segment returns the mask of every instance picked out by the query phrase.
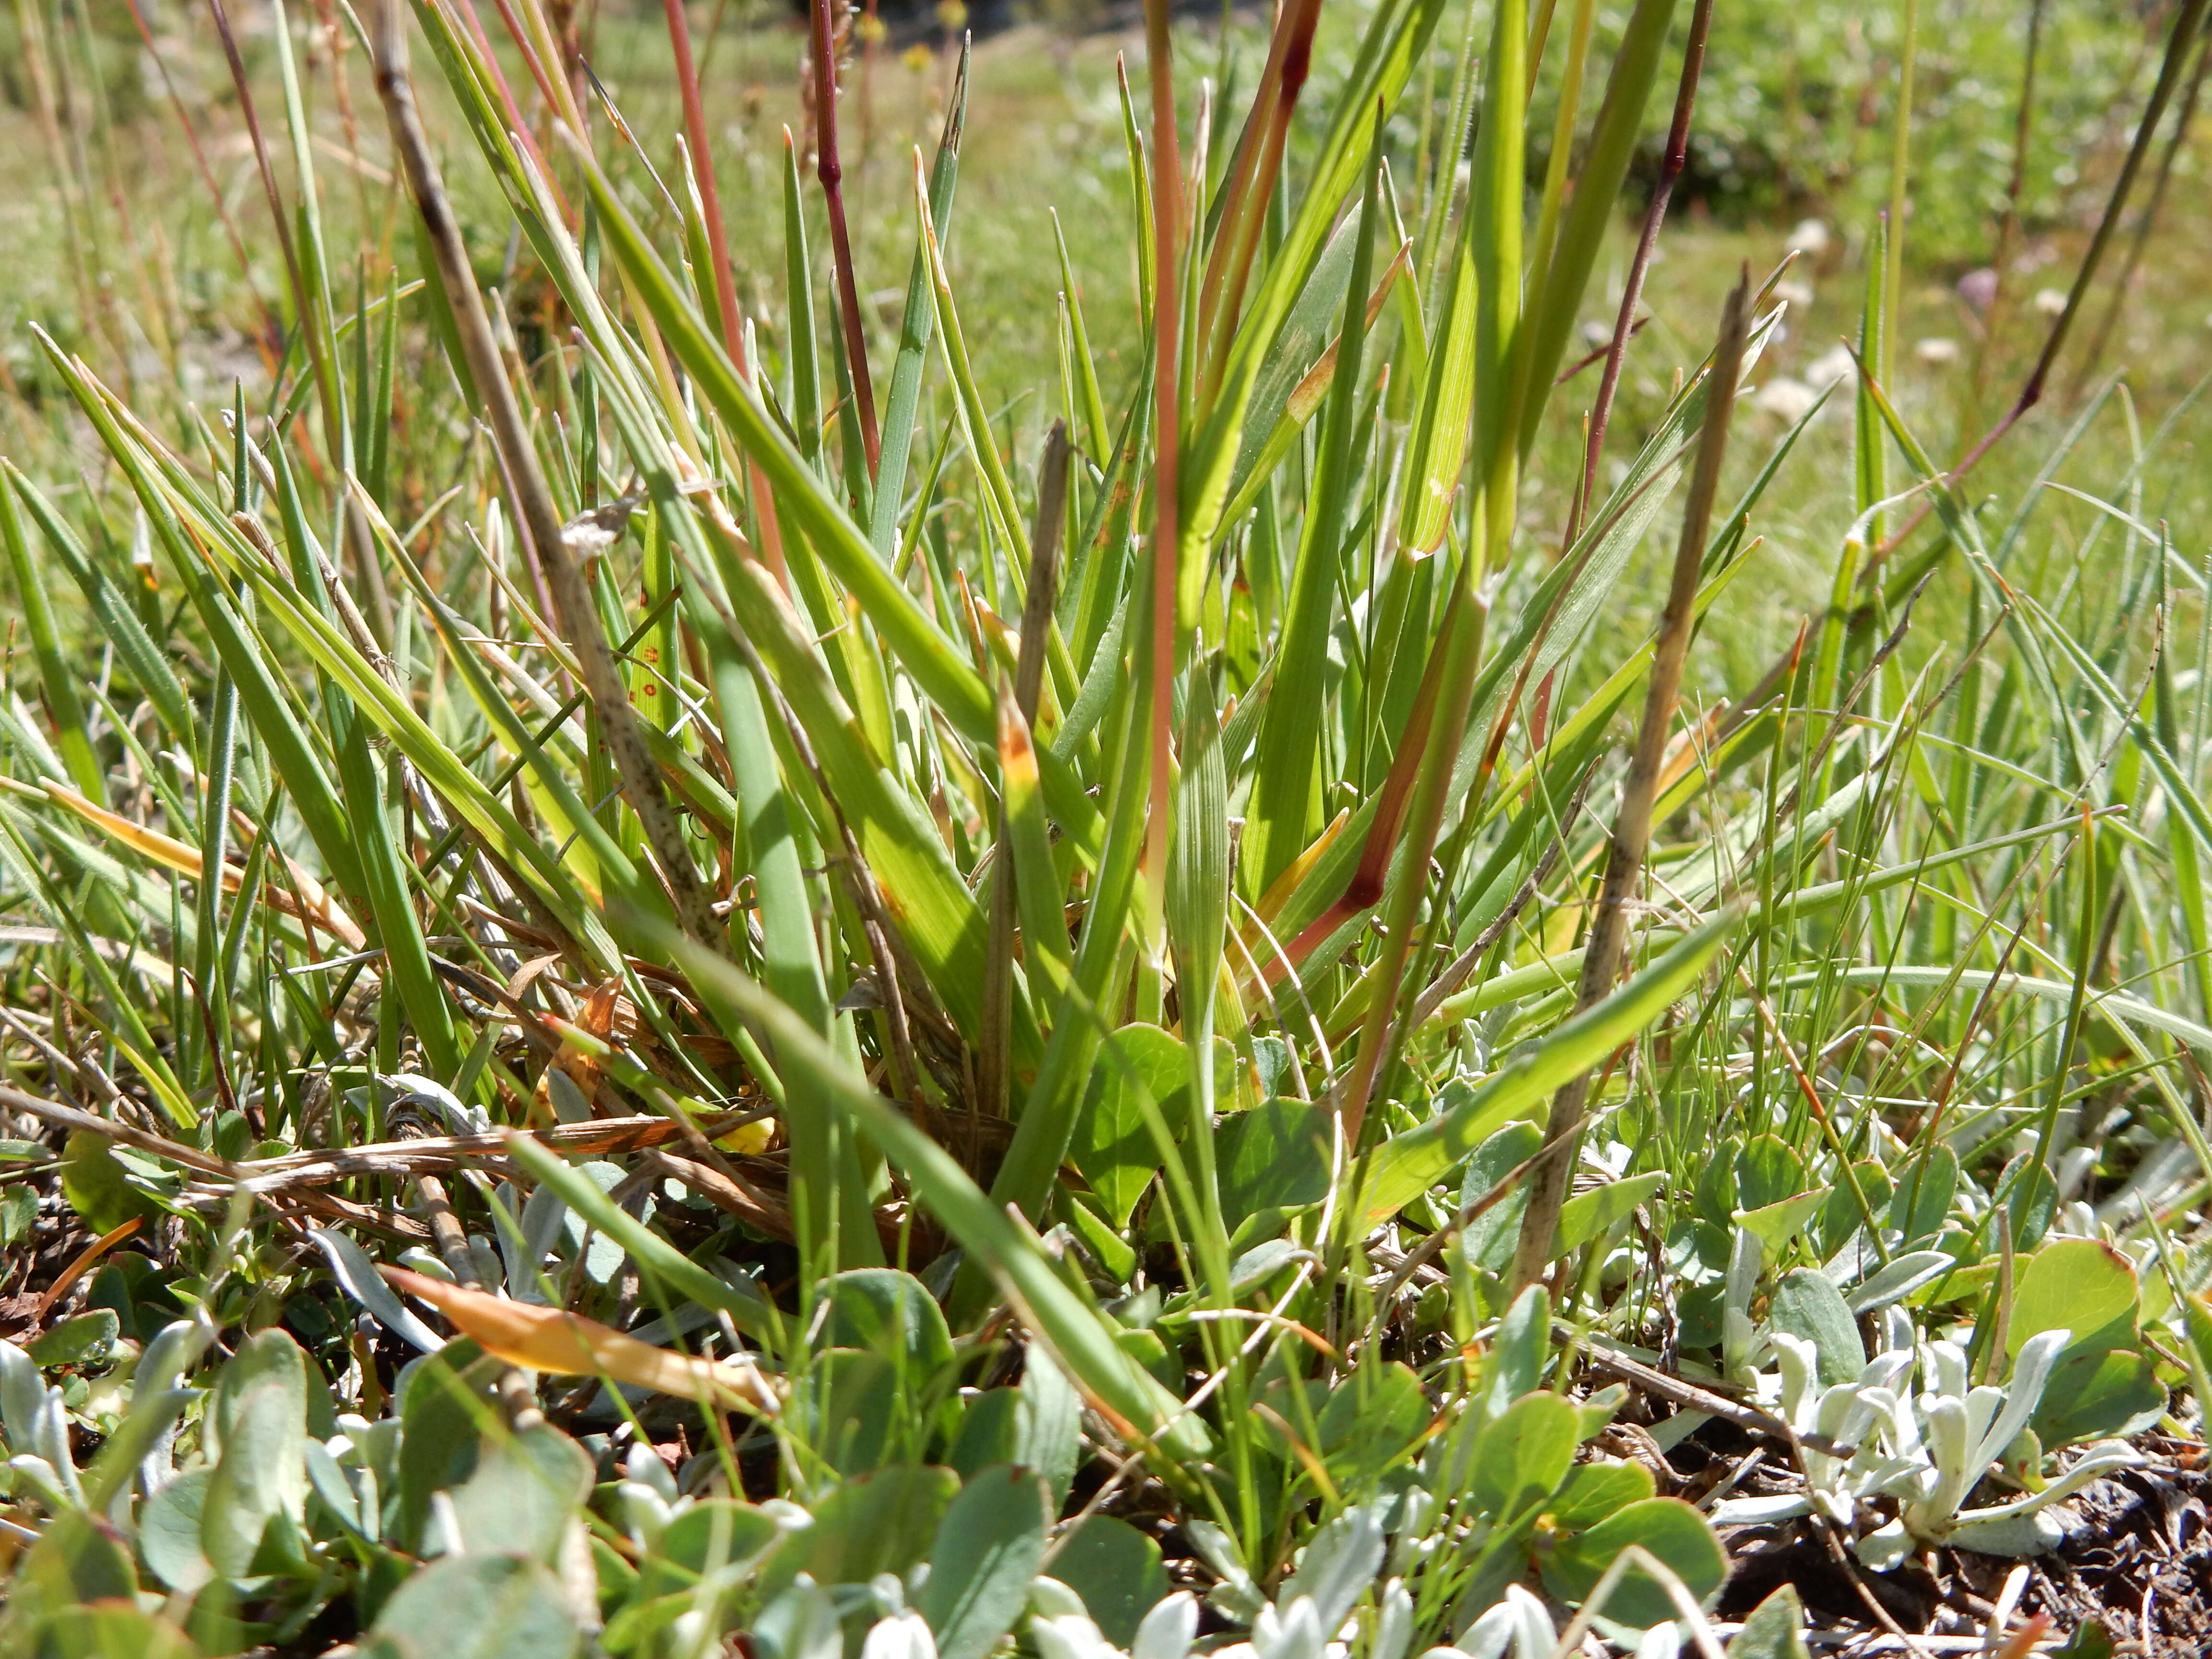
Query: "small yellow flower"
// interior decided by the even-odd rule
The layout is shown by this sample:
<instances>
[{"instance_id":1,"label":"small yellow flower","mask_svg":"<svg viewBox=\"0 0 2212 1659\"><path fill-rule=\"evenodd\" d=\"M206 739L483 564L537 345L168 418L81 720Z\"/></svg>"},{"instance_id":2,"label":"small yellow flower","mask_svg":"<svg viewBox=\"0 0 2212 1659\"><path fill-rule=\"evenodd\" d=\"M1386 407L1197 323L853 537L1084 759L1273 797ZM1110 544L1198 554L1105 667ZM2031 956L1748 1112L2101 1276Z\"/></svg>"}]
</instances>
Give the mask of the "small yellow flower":
<instances>
[{"instance_id":1,"label":"small yellow flower","mask_svg":"<svg viewBox=\"0 0 2212 1659\"><path fill-rule=\"evenodd\" d=\"M879 16L864 13L855 19L853 26L855 37L863 43L870 45L879 44L888 34L887 27Z\"/></svg>"},{"instance_id":2,"label":"small yellow flower","mask_svg":"<svg viewBox=\"0 0 2212 1659\"><path fill-rule=\"evenodd\" d=\"M938 21L943 27L949 31L957 31L966 25L969 15L968 6L961 0L940 0L935 13Z\"/></svg>"},{"instance_id":3,"label":"small yellow flower","mask_svg":"<svg viewBox=\"0 0 2212 1659\"><path fill-rule=\"evenodd\" d=\"M931 67L933 61L933 52L926 44L916 43L907 49L900 59L906 68L917 74L927 72Z\"/></svg>"}]
</instances>

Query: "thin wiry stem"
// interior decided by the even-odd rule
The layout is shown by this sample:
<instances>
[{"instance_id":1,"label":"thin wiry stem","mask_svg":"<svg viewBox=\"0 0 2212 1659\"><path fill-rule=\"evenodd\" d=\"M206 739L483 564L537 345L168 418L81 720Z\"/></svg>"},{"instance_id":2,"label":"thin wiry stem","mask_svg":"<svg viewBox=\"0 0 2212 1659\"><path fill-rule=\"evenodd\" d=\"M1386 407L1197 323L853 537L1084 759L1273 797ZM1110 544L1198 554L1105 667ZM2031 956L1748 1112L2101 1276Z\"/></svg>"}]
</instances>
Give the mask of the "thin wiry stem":
<instances>
[{"instance_id":1,"label":"thin wiry stem","mask_svg":"<svg viewBox=\"0 0 2212 1659\"><path fill-rule=\"evenodd\" d=\"M2024 191L2028 145L2033 131L2044 21L2048 0L2033 0L2022 67L2021 88L2016 112L2010 169L1990 270L1994 277L1974 357L1967 414L1961 436L1978 426L1990 348L1996 337L2003 307L2006 270L2020 227L2020 202Z\"/></svg>"},{"instance_id":2,"label":"thin wiry stem","mask_svg":"<svg viewBox=\"0 0 2212 1659\"><path fill-rule=\"evenodd\" d=\"M2013 405L1960 461L1948 476L1954 484L1965 476L2040 401L2116 230L2134 184L2183 72L2189 48L2203 25L2209 0L2185 0L2169 40L2159 76L2100 223L2068 295L2067 301ZM1869 553L1860 581L1866 583L1895 549L1904 544L1934 508L1933 500L1923 501L1905 523Z\"/></svg>"},{"instance_id":3,"label":"thin wiry stem","mask_svg":"<svg viewBox=\"0 0 2212 1659\"><path fill-rule=\"evenodd\" d=\"M574 652L629 804L634 810L669 890L678 923L692 939L708 949L725 951L727 942L694 865L657 768L647 750L576 556L570 545L498 349L461 234L416 111L398 0L384 0L375 42L374 64L379 94L449 303L465 360L530 539L543 565L559 623Z\"/></svg>"},{"instance_id":4,"label":"thin wiry stem","mask_svg":"<svg viewBox=\"0 0 2212 1659\"><path fill-rule=\"evenodd\" d=\"M2075 399L2096 373L2120 318L2148 241L2160 214L2177 158L2186 140L2206 79L2208 66L2212 66L2212 36L2209 36L2198 52L2195 70L2161 157L2150 198L2140 217L2128 256L2117 276L2106 309L2072 380L2071 394Z\"/></svg>"},{"instance_id":5,"label":"thin wiry stem","mask_svg":"<svg viewBox=\"0 0 2212 1659\"><path fill-rule=\"evenodd\" d=\"M1640 883L1680 678L1695 622L1695 601L1747 341L1753 285L1747 270L1727 301L1667 604L1654 653L1638 740L1611 832L1605 880L1584 952L1576 1006L1588 1009L1608 995L1619 974L1627 937L1628 908ZM1510 1281L1515 1294L1540 1277L1550 1261L1559 1213L1571 1176L1591 1080L1587 1071L1565 1085L1553 1098L1546 1131L1547 1152L1534 1173Z\"/></svg>"}]
</instances>

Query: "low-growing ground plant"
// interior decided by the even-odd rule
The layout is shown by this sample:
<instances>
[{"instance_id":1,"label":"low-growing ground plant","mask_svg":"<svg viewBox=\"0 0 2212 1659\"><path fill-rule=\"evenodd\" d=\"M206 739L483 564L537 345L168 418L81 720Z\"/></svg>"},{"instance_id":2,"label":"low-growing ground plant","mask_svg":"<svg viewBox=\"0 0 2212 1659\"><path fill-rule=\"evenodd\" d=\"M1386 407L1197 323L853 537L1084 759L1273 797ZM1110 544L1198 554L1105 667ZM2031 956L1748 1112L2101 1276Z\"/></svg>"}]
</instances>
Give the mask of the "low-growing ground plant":
<instances>
[{"instance_id":1,"label":"low-growing ground plant","mask_svg":"<svg viewBox=\"0 0 2212 1659\"><path fill-rule=\"evenodd\" d=\"M1713 3L1383 0L1323 21L1317 0L1201 36L1154 4L1120 97L1132 246L1126 271L1079 269L1042 216L1033 258L1057 268L1056 373L1018 388L984 362L957 252L980 61L948 48L942 133L902 168L904 287L855 266L836 65L879 37L824 3L809 15L810 131L781 149L777 247L738 239L688 14L665 9L673 132L623 106L566 6L385 0L303 27L272 0L264 32L214 6L259 198L216 202L274 258L265 380L216 398L124 386L92 344L37 327L42 441L0 466L0 531L21 614L0 732L1 1109L3 1648L35 1655L300 1653L1129 1659L1538 1659L1601 1639L1645 1655L1802 1655L1806 1612L1908 1636L1946 1595L2009 1655L2099 1610L2061 1577L2007 1571L2069 1547L2115 1471L2180 1478L2211 1357L2202 1068L2212 1054L2202 541L2152 501L2192 400L2148 432L2116 381L2058 392L2193 105L2207 0L2168 8L2074 274L2008 402L1906 396L1898 348L1912 101L1900 97L1849 365L1778 423L1759 365L1787 335L1791 270L1740 270L1695 344L1635 337L1698 114ZM1765 574L1760 520L1790 496L1832 505L1820 602L1789 638L1713 643Z\"/></svg>"}]
</instances>

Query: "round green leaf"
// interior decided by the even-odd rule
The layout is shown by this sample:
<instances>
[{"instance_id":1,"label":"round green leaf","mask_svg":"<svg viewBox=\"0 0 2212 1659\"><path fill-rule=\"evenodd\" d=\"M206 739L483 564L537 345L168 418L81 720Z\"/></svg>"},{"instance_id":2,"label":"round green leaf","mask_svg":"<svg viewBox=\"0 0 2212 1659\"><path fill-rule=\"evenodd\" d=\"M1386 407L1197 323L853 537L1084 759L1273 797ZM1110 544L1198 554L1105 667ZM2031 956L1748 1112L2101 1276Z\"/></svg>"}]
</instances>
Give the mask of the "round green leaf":
<instances>
[{"instance_id":1,"label":"round green leaf","mask_svg":"<svg viewBox=\"0 0 2212 1659\"><path fill-rule=\"evenodd\" d=\"M1589 1597L1621 1550L1633 1545L1646 1550L1682 1580L1692 1598L1701 1602L1718 1590L1727 1574L1727 1559L1706 1518L1686 1503L1671 1498L1654 1498L1626 1508L1597 1526L1563 1541L1541 1565L1545 1585L1564 1601L1578 1605ZM1664 1589L1644 1571L1631 1569L1598 1610L1607 1619L1640 1629L1670 1621L1680 1615Z\"/></svg>"},{"instance_id":2,"label":"round green leaf","mask_svg":"<svg viewBox=\"0 0 2212 1659\"><path fill-rule=\"evenodd\" d=\"M1560 1486L1550 1512L1552 1522L1560 1532L1575 1533L1588 1530L1625 1508L1655 1496L1655 1481L1650 1471L1638 1462L1609 1461L1575 1464Z\"/></svg>"},{"instance_id":3,"label":"round green leaf","mask_svg":"<svg viewBox=\"0 0 2212 1659\"><path fill-rule=\"evenodd\" d=\"M563 1601L558 1583L545 1568L517 1556L500 1554L447 1557L405 1578L385 1605L373 1632L375 1655L398 1659L569 1659L579 1645L578 1626Z\"/></svg>"},{"instance_id":4,"label":"round green leaf","mask_svg":"<svg viewBox=\"0 0 2212 1659\"><path fill-rule=\"evenodd\" d=\"M1818 1381L1826 1387L1856 1381L1867 1360L1858 1326L1840 1291L1826 1274L1812 1268L1799 1268L1784 1276L1774 1293L1770 1315L1770 1328L1813 1343L1815 1350Z\"/></svg>"},{"instance_id":5,"label":"round green leaf","mask_svg":"<svg viewBox=\"0 0 2212 1659\"><path fill-rule=\"evenodd\" d=\"M1804 1613L1802 1601L1794 1586L1786 1583L1776 1590L1749 1613L1729 1650L1733 1659L1807 1659L1808 1650L1803 1633Z\"/></svg>"},{"instance_id":6,"label":"round green leaf","mask_svg":"<svg viewBox=\"0 0 2212 1659\"><path fill-rule=\"evenodd\" d=\"M216 1576L201 1546L202 1516L212 1469L202 1467L178 1475L144 1504L138 1516L138 1549L148 1568L169 1589L191 1595L207 1584Z\"/></svg>"},{"instance_id":7,"label":"round green leaf","mask_svg":"<svg viewBox=\"0 0 2212 1659\"><path fill-rule=\"evenodd\" d=\"M20 1647L11 1641L9 1650L32 1659L195 1659L199 1650L178 1628L126 1601L112 1601L92 1605L55 1609L17 1633Z\"/></svg>"},{"instance_id":8,"label":"round green leaf","mask_svg":"<svg viewBox=\"0 0 2212 1659\"><path fill-rule=\"evenodd\" d=\"M1050 1518L1044 1482L1027 1469L1002 1466L982 1471L952 1500L939 1528L919 1607L935 1637L939 1659L983 1659L1011 1627L1024 1606L1044 1552L1046 1527Z\"/></svg>"},{"instance_id":9,"label":"round green leaf","mask_svg":"<svg viewBox=\"0 0 2212 1659\"><path fill-rule=\"evenodd\" d=\"M471 1551L501 1551L551 1562L569 1522L591 1492L592 1460L574 1441L548 1424L535 1428L495 1437L486 1443L470 1477L451 1492L454 1516L464 1547Z\"/></svg>"},{"instance_id":10,"label":"round green leaf","mask_svg":"<svg viewBox=\"0 0 2212 1659\"><path fill-rule=\"evenodd\" d=\"M1085 1518L1061 1540L1044 1571L1075 1590L1105 1638L1117 1648L1127 1650L1144 1616L1169 1593L1170 1585L1157 1541L1118 1517L1094 1514Z\"/></svg>"},{"instance_id":11,"label":"round green leaf","mask_svg":"<svg viewBox=\"0 0 2212 1659\"><path fill-rule=\"evenodd\" d=\"M2131 1435L2152 1425L2165 1413L2168 1404L2167 1390L2157 1376L2154 1361L2142 1353L2109 1349L2071 1353L2054 1369L2030 1424L2044 1446L2051 1448L2090 1439Z\"/></svg>"},{"instance_id":12,"label":"round green leaf","mask_svg":"<svg viewBox=\"0 0 2212 1659\"><path fill-rule=\"evenodd\" d=\"M1579 1441L1580 1417L1573 1403L1555 1394L1541 1392L1525 1395L1483 1429L1474 1450L1469 1494L1479 1510L1504 1522L1549 1500L1565 1478Z\"/></svg>"},{"instance_id":13,"label":"round green leaf","mask_svg":"<svg viewBox=\"0 0 2212 1659\"><path fill-rule=\"evenodd\" d=\"M2050 1243L2029 1259L2019 1273L2008 1330L2008 1351L2015 1357L2029 1337L2056 1328L2071 1332L2068 1353L2083 1353L2129 1346L2134 1338L2139 1291L2136 1270L2125 1256L2100 1240L2069 1238Z\"/></svg>"}]
</instances>

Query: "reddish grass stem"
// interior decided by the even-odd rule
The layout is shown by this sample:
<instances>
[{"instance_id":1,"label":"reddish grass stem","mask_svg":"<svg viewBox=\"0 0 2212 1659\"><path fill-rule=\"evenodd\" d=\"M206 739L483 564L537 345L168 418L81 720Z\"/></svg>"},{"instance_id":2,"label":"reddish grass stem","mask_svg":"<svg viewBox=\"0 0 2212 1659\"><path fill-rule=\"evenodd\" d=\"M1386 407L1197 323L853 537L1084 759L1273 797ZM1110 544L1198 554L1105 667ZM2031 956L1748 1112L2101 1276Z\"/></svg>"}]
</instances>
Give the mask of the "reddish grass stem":
<instances>
[{"instance_id":1,"label":"reddish grass stem","mask_svg":"<svg viewBox=\"0 0 2212 1659\"><path fill-rule=\"evenodd\" d=\"M1218 380L1233 340L1237 312L1285 152L1289 125L1310 69L1312 42L1320 12L1320 0L1287 0L1278 22L1257 98L1236 153L1219 217L1221 228L1201 284L1197 310L1200 341L1212 341L1206 379Z\"/></svg>"},{"instance_id":2,"label":"reddish grass stem","mask_svg":"<svg viewBox=\"0 0 2212 1659\"><path fill-rule=\"evenodd\" d=\"M830 10L832 0L812 0L811 9L817 170L827 207L843 332L854 394L871 478L877 475L880 455L880 435L867 360L866 339L845 210L836 118L837 77Z\"/></svg>"},{"instance_id":3,"label":"reddish grass stem","mask_svg":"<svg viewBox=\"0 0 2212 1659\"><path fill-rule=\"evenodd\" d=\"M1698 0L1692 15L1673 119L1660 173L1630 268L1597 398L1592 408L1581 487L1570 516L1562 547L1571 547L1579 531L1582 514L1594 496L1599 461L1645 280L1674 188L1686 165L1687 142L1711 23L1713 0Z\"/></svg>"},{"instance_id":4,"label":"reddish grass stem","mask_svg":"<svg viewBox=\"0 0 2212 1659\"><path fill-rule=\"evenodd\" d=\"M709 251L717 306L722 322L725 350L742 378L751 378L709 142L699 77L694 58L684 0L663 0L680 92L687 142ZM765 562L787 589L788 580L773 495L757 463L748 460L748 475Z\"/></svg>"}]
</instances>

